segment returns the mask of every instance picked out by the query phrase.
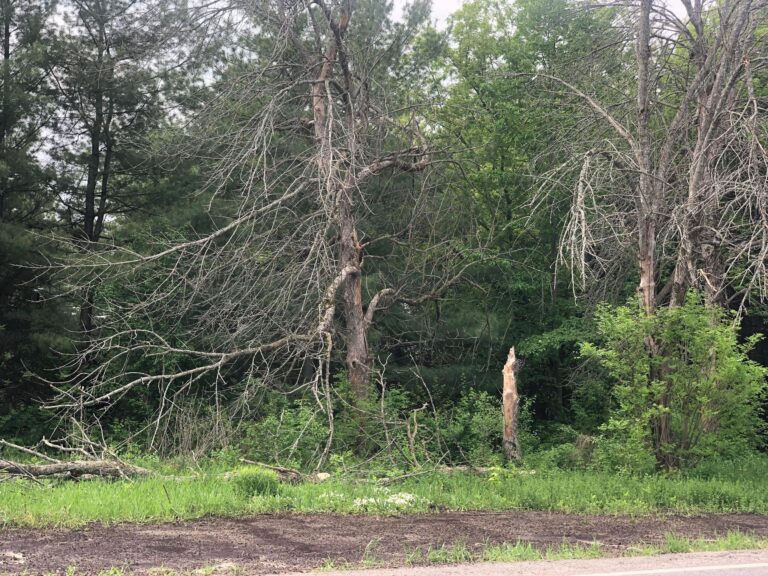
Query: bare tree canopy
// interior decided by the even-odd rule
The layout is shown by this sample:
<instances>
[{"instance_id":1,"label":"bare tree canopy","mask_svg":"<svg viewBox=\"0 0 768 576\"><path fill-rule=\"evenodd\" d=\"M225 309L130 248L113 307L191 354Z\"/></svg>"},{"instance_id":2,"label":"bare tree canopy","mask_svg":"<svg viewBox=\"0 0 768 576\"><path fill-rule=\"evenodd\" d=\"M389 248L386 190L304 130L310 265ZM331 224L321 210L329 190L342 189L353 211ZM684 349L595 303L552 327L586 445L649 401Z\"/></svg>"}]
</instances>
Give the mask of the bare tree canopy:
<instances>
[{"instance_id":1,"label":"bare tree canopy","mask_svg":"<svg viewBox=\"0 0 768 576\"><path fill-rule=\"evenodd\" d=\"M638 262L639 288L644 308L650 312L660 303L680 304L689 288L704 290L711 302L748 301L750 296L765 297L768 223L766 219L768 158L763 147L766 127L763 105L755 91L755 79L764 75L763 58L765 44L766 3L759 1L684 1L685 16L674 11L665 1L643 0L637 3L604 3L602 9L612 9L619 34L614 44L605 49L610 56L596 55L592 70L581 78L547 77L567 89L596 123L576 143L580 147L560 169L567 181L575 181L572 209L562 237L560 258L573 270L576 285L606 281L620 260L633 253ZM626 63L610 76L600 76L606 61Z\"/></svg>"},{"instance_id":2,"label":"bare tree canopy","mask_svg":"<svg viewBox=\"0 0 768 576\"><path fill-rule=\"evenodd\" d=\"M475 261L449 234L472 226L468 215L450 212L450 199L424 174L439 157L426 135L428 129L419 113L425 103L413 103L407 90L391 87L397 61L427 13L426 5L415 3L408 22L395 25L377 3L315 0L296 2L260 2L248 7L232 6L247 21L256 45L242 61L239 73L216 86L218 94L176 135L182 149L206 155L206 190L213 223L210 232L144 252L95 247L85 268L97 282L120 282L123 298L103 301L104 326L72 364L72 379L57 385L62 393L51 405L61 409L99 413L133 390L148 386L160 386L164 399L156 420L158 425L183 394L203 390L214 396L236 389L245 401L260 385L310 386L323 407L330 407L330 364L335 348L342 351L353 396L361 401L370 394L373 359L367 338L382 309L393 305L418 306L445 293ZM140 358L147 359L152 371L126 370ZM387 261L391 254L398 254L398 265Z\"/></svg>"}]
</instances>

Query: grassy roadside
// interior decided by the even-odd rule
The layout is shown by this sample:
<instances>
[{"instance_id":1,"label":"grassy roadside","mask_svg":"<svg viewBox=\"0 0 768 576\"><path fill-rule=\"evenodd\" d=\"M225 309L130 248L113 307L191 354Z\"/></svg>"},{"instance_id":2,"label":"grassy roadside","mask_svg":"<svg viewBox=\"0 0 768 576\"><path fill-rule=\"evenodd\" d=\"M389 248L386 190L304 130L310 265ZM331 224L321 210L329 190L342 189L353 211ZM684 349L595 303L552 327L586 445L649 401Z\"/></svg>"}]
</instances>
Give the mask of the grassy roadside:
<instances>
[{"instance_id":1,"label":"grassy roadside","mask_svg":"<svg viewBox=\"0 0 768 576\"><path fill-rule=\"evenodd\" d=\"M617 556L616 552L604 548L601 544L596 542L589 545L575 545L567 543L542 549L536 547L527 542L520 542L482 547L479 551L473 551L461 544L427 550L425 554L417 551L415 555L407 558L409 565L472 562L507 562L549 560L589 559ZM661 554L742 550L768 549L768 540L737 532L730 532L725 537L714 539L693 539L673 534L667 534L663 543L655 545L638 544L629 546L618 555L623 556L652 556Z\"/></svg>"},{"instance_id":2,"label":"grassy roadside","mask_svg":"<svg viewBox=\"0 0 768 576\"><path fill-rule=\"evenodd\" d=\"M263 470L241 469L229 474L203 474L198 477L182 479L153 478L113 481L102 480L45 482L41 485L25 481L7 481L0 483L0 526L39 527L77 527L89 522L158 522L197 518L208 515L233 516L271 512L319 512L379 514L444 510L481 510L486 511L529 510L640 515L663 512L690 514L730 512L768 513L768 476L745 474L738 478L691 478L662 476L633 477L591 472L559 471L500 470L487 476L458 473L427 473L384 486L376 482L332 478L323 483L281 484L263 478Z\"/></svg>"}]
</instances>

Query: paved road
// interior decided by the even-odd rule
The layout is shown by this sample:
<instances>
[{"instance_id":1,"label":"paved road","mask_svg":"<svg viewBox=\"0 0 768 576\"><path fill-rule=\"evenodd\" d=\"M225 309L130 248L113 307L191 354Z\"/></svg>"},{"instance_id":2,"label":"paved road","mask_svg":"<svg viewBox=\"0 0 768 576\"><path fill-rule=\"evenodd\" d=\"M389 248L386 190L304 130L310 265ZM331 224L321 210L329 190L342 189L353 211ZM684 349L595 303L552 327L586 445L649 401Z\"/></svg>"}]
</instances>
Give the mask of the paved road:
<instances>
[{"instance_id":1,"label":"paved road","mask_svg":"<svg viewBox=\"0 0 768 576\"><path fill-rule=\"evenodd\" d=\"M487 563L463 565L333 572L324 572L322 576L768 576L768 551L743 551L687 554L674 554L652 557L623 558L591 560L502 563Z\"/></svg>"}]
</instances>

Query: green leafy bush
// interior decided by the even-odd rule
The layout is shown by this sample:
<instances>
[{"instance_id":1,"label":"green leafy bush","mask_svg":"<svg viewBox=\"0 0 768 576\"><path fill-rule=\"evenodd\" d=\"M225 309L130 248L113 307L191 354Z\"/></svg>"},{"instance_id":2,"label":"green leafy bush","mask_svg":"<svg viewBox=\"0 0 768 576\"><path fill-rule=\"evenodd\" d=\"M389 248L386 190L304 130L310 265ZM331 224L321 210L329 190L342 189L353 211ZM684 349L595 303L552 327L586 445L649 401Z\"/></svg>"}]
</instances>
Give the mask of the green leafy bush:
<instances>
[{"instance_id":1,"label":"green leafy bush","mask_svg":"<svg viewBox=\"0 0 768 576\"><path fill-rule=\"evenodd\" d=\"M274 394L268 396L260 408L261 415L245 427L239 443L240 452L250 459L258 461L278 463L292 467L307 467L316 460L326 441L328 434L327 419L313 398L300 398L291 402L281 395Z\"/></svg>"},{"instance_id":2,"label":"green leafy bush","mask_svg":"<svg viewBox=\"0 0 768 576\"><path fill-rule=\"evenodd\" d=\"M525 458L526 465L531 468L545 470L584 470L592 467L596 446L596 441L594 437L585 435L577 435L573 441L559 444L538 450Z\"/></svg>"},{"instance_id":3,"label":"green leafy bush","mask_svg":"<svg viewBox=\"0 0 768 576\"><path fill-rule=\"evenodd\" d=\"M444 430L443 438L455 461L464 461L477 466L487 466L500 465L502 461L502 417L499 399L491 397L488 393L471 390L462 396L446 420L447 424Z\"/></svg>"},{"instance_id":4,"label":"green leafy bush","mask_svg":"<svg viewBox=\"0 0 768 576\"><path fill-rule=\"evenodd\" d=\"M612 377L614 405L608 423L602 426L603 437L596 450L596 459L607 467L643 472L653 460L662 468L690 467L709 457L733 456L754 451L760 425L759 402L766 388L766 369L748 359L747 354L759 339L751 338L744 345L738 342L738 328L731 315L721 308L703 304L698 294L691 292L683 306L661 309L653 315L646 315L636 303L618 307L601 307L596 315L600 340L598 344L587 343L581 346L582 357L595 359Z\"/></svg>"},{"instance_id":5,"label":"green leafy bush","mask_svg":"<svg viewBox=\"0 0 768 576\"><path fill-rule=\"evenodd\" d=\"M471 389L460 398L453 408L441 415L442 438L453 462L464 462L476 466L497 466L503 464L502 436L503 424L501 398L482 391ZM529 402L523 401L520 406L518 428L521 446L524 453L535 448L538 442L536 436L531 433L531 423L532 417Z\"/></svg>"},{"instance_id":6,"label":"green leafy bush","mask_svg":"<svg viewBox=\"0 0 768 576\"><path fill-rule=\"evenodd\" d=\"M273 471L257 467L249 467L238 470L234 475L233 481L235 488L235 492L243 498L249 499L255 496L274 496L278 494L280 490L280 483L277 474Z\"/></svg>"}]
</instances>

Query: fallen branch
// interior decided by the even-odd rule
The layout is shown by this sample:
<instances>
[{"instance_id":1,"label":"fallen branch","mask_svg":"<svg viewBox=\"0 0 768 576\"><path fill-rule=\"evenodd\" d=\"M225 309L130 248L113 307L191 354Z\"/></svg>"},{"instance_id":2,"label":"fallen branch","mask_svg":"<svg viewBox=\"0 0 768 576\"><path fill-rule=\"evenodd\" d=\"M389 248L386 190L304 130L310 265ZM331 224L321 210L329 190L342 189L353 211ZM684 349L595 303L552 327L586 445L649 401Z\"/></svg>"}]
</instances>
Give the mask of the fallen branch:
<instances>
[{"instance_id":1,"label":"fallen branch","mask_svg":"<svg viewBox=\"0 0 768 576\"><path fill-rule=\"evenodd\" d=\"M5 472L11 475L23 476L34 478L53 476L61 476L73 478L80 478L84 476L91 476L121 478L133 476L147 476L152 473L148 470L132 465L106 460L80 461L59 462L46 464L24 464L0 459L0 472Z\"/></svg>"},{"instance_id":2,"label":"fallen branch","mask_svg":"<svg viewBox=\"0 0 768 576\"><path fill-rule=\"evenodd\" d=\"M59 462L59 461L35 450L28 448L0 439L0 446L7 447L24 453L29 454L52 463Z\"/></svg>"},{"instance_id":3,"label":"fallen branch","mask_svg":"<svg viewBox=\"0 0 768 576\"><path fill-rule=\"evenodd\" d=\"M457 465L455 466L438 466L435 470L442 473L471 473L479 475L484 475L489 474L497 468L487 467L479 467L468 465Z\"/></svg>"}]
</instances>

